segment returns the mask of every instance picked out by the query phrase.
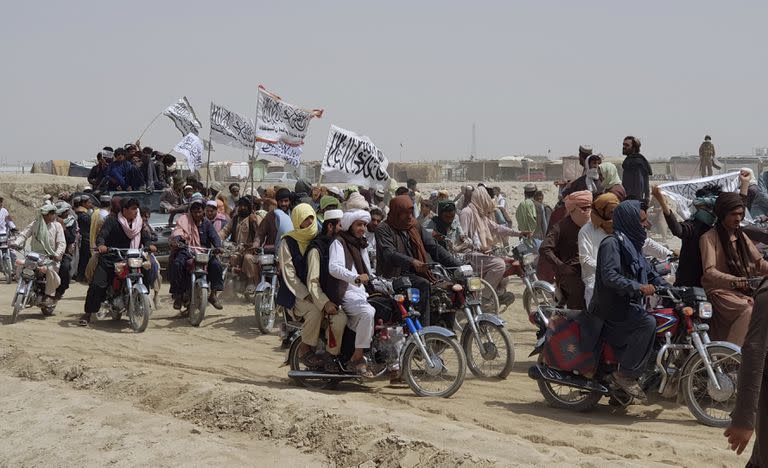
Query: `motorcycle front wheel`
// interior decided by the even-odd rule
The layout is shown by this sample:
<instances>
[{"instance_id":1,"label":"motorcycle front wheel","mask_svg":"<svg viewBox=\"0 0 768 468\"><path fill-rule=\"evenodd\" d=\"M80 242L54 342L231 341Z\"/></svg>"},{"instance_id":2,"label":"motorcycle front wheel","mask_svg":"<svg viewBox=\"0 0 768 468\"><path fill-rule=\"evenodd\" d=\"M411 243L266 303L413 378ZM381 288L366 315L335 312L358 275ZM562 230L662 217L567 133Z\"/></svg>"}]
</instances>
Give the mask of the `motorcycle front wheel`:
<instances>
[{"instance_id":1,"label":"motorcycle front wheel","mask_svg":"<svg viewBox=\"0 0 768 468\"><path fill-rule=\"evenodd\" d=\"M719 345L713 345L706 348L716 377L721 388L717 390L711 381L701 356L697 354L691 359L682 374L681 388L687 406L696 419L702 424L713 427L727 427L731 421L730 414L735 406L737 381L742 359L741 353Z\"/></svg>"},{"instance_id":2,"label":"motorcycle front wheel","mask_svg":"<svg viewBox=\"0 0 768 468\"><path fill-rule=\"evenodd\" d=\"M196 282L191 293L192 293L194 300L190 302L194 304L190 306L188 317L189 323L193 326L198 327L204 319L206 309L208 302L208 289L200 286Z\"/></svg>"},{"instance_id":3,"label":"motorcycle front wheel","mask_svg":"<svg viewBox=\"0 0 768 468\"><path fill-rule=\"evenodd\" d=\"M25 295L17 292L12 303L13 310L11 318L10 323L15 323L17 319L19 312L24 308L25 304L24 305L25 299Z\"/></svg>"},{"instance_id":4,"label":"motorcycle front wheel","mask_svg":"<svg viewBox=\"0 0 768 468\"><path fill-rule=\"evenodd\" d=\"M465 378L467 365L464 353L456 340L436 333L425 333L421 338L434 367L429 366L418 344L414 342L408 345L403 355L402 374L408 384L414 393L419 396L438 397L449 397L458 391Z\"/></svg>"},{"instance_id":5,"label":"motorcycle front wheel","mask_svg":"<svg viewBox=\"0 0 768 468\"><path fill-rule=\"evenodd\" d=\"M475 376L483 378L506 378L511 371L514 364L514 348L511 338L503 326L498 326L486 321L476 323L481 346L478 346L477 339L472 332L470 327L465 328L461 337L461 344L466 356L468 368Z\"/></svg>"},{"instance_id":6,"label":"motorcycle front wheel","mask_svg":"<svg viewBox=\"0 0 768 468\"><path fill-rule=\"evenodd\" d=\"M274 326L276 311L273 301L273 297L271 287L262 291L256 292L254 297L255 311L255 315L257 322L257 326L262 334L269 334Z\"/></svg>"},{"instance_id":7,"label":"motorcycle front wheel","mask_svg":"<svg viewBox=\"0 0 768 468\"><path fill-rule=\"evenodd\" d=\"M147 294L144 294L135 289L131 291L132 296L132 304L131 308L128 312L129 319L134 332L139 333L145 331L148 325L151 310L149 298Z\"/></svg>"},{"instance_id":8,"label":"motorcycle front wheel","mask_svg":"<svg viewBox=\"0 0 768 468\"><path fill-rule=\"evenodd\" d=\"M10 284L12 282L13 276L13 271L11 263L10 255L3 257L3 261L5 276L6 284Z\"/></svg>"},{"instance_id":9,"label":"motorcycle front wheel","mask_svg":"<svg viewBox=\"0 0 768 468\"><path fill-rule=\"evenodd\" d=\"M536 310L537 306L546 305L553 306L557 304L554 295L542 288L537 287L532 290L526 289L523 295L523 303L525 311L529 315Z\"/></svg>"}]
</instances>

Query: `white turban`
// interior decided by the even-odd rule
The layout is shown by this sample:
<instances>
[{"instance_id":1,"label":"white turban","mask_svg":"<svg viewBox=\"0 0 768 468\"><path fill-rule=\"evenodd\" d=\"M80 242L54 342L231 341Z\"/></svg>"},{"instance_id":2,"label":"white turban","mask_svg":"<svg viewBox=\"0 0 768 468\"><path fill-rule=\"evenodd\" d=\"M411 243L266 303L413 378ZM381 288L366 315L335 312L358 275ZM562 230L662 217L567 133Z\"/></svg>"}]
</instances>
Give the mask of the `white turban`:
<instances>
[{"instance_id":1,"label":"white turban","mask_svg":"<svg viewBox=\"0 0 768 468\"><path fill-rule=\"evenodd\" d=\"M342 218L341 223L341 227L343 231L347 231L356 221L362 220L366 222L366 224L371 222L371 217L369 212L365 210L358 209L345 212Z\"/></svg>"}]
</instances>

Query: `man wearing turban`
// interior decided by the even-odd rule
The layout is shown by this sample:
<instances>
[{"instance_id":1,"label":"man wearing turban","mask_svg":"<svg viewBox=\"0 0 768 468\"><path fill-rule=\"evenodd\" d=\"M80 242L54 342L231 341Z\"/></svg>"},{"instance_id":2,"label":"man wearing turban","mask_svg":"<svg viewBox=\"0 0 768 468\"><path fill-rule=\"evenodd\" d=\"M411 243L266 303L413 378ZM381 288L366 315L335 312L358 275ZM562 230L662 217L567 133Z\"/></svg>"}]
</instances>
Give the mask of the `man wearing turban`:
<instances>
[{"instance_id":1,"label":"man wearing turban","mask_svg":"<svg viewBox=\"0 0 768 468\"><path fill-rule=\"evenodd\" d=\"M590 217L592 201L592 193L587 190L570 193L564 200L566 216L556 224L551 227L539 250L540 256L553 265L555 269L556 284L568 308L575 309L584 309L586 305L584 297L584 285L581 275L581 266L579 262L578 237L579 229L589 221Z\"/></svg>"}]
</instances>

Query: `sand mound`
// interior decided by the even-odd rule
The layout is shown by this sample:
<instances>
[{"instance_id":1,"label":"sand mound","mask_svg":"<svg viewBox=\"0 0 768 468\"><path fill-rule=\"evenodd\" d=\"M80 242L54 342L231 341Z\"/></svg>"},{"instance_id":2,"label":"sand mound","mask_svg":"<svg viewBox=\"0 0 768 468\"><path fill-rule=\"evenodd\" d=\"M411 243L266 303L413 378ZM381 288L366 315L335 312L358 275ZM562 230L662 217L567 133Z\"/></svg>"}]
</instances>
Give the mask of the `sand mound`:
<instances>
[{"instance_id":1,"label":"sand mound","mask_svg":"<svg viewBox=\"0 0 768 468\"><path fill-rule=\"evenodd\" d=\"M4 198L4 205L15 219L17 224L20 229L32 221L36 215L36 208L40 206L46 194L55 197L61 192L66 191L70 192L81 190L87 185L87 179L80 177L57 176L45 174L11 174L0 177L0 197Z\"/></svg>"}]
</instances>

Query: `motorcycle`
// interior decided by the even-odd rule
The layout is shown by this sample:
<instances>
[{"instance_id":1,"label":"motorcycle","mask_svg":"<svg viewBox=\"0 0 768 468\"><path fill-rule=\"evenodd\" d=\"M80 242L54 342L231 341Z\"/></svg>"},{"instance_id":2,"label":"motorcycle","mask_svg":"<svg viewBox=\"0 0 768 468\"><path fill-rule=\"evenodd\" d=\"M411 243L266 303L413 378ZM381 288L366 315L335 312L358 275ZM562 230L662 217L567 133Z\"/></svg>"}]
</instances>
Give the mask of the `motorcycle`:
<instances>
[{"instance_id":1,"label":"motorcycle","mask_svg":"<svg viewBox=\"0 0 768 468\"><path fill-rule=\"evenodd\" d=\"M497 292L484 278L479 278L484 288L476 294L480 297L483 309L486 313L498 315L502 313ZM451 240L445 238L446 248L459 263L463 265L469 265L470 261L469 256L471 252L467 243L456 247ZM463 325L457 324L460 328Z\"/></svg>"},{"instance_id":2,"label":"motorcycle","mask_svg":"<svg viewBox=\"0 0 768 468\"><path fill-rule=\"evenodd\" d=\"M142 270L147 270L151 268L150 261L145 255L146 250L138 249L131 249L109 248L106 255L115 255L119 258L114 264L114 277L111 287L107 287L107 295L97 315L97 319L102 319L109 315L115 320L121 320L123 313L127 313L133 332L140 333L146 330L152 310L150 304L149 290L143 282Z\"/></svg>"},{"instance_id":3,"label":"motorcycle","mask_svg":"<svg viewBox=\"0 0 768 468\"><path fill-rule=\"evenodd\" d=\"M45 293L47 269L53 264L52 260L47 258L43 255L35 252L27 252L23 259L17 258L16 263L20 268L19 278L17 288L12 301L12 312L11 323L15 323L19 313L22 309L32 307L39 307L44 316L52 316L55 310L56 304L50 304L45 301L46 297Z\"/></svg>"},{"instance_id":4,"label":"motorcycle","mask_svg":"<svg viewBox=\"0 0 768 468\"><path fill-rule=\"evenodd\" d=\"M524 241L518 244L512 249L511 253L516 262L511 272L522 279L525 289L523 295L523 305L526 313L530 315L540 305L552 305L556 304L554 285L546 281L539 280L536 271L536 264L538 259L538 255L530 242Z\"/></svg>"},{"instance_id":5,"label":"motorcycle","mask_svg":"<svg viewBox=\"0 0 768 468\"><path fill-rule=\"evenodd\" d=\"M14 273L9 244L8 233L0 233L0 270L5 276L6 284L10 284L13 280Z\"/></svg>"},{"instance_id":6,"label":"motorcycle","mask_svg":"<svg viewBox=\"0 0 768 468\"><path fill-rule=\"evenodd\" d=\"M376 309L374 332L370 348L365 351L365 362L376 378L394 374L401 375L415 394L419 396L449 397L459 390L465 378L467 364L465 355L456 340L456 335L448 329L434 326L422 327L419 319L420 315L412 306L420 301L419 290L411 287L410 279L401 276L391 283L381 282L388 289L388 294L371 295L368 302ZM290 366L289 377L309 388L324 389L346 380L363 380L348 363L354 349L354 331L345 327L340 356L334 360L339 372L308 368L300 362L298 351L300 343L301 329L294 335L288 351L287 361ZM325 334L322 330L316 352L323 352L325 348Z\"/></svg>"},{"instance_id":7,"label":"motorcycle","mask_svg":"<svg viewBox=\"0 0 768 468\"><path fill-rule=\"evenodd\" d=\"M256 291L254 295L254 311L257 321L257 326L262 334L268 334L274 326L276 314L276 302L278 283L278 279L275 250L273 246L257 249L257 261L260 266L261 273L259 282L256 287Z\"/></svg>"},{"instance_id":8,"label":"motorcycle","mask_svg":"<svg viewBox=\"0 0 768 468\"><path fill-rule=\"evenodd\" d=\"M453 275L449 275L447 269L439 264L428 264L439 282L452 283L449 290L438 287L432 289L432 311L441 314L451 310L456 311L456 324L461 327L461 337L460 342L467 359L467 364L470 370L475 376L485 378L497 377L506 378L511 371L514 363L514 348L511 338L505 328L505 322L495 314L484 313L479 293L484 287L480 278L474 275L471 265L464 265L453 270Z\"/></svg>"},{"instance_id":9,"label":"motorcycle","mask_svg":"<svg viewBox=\"0 0 768 468\"><path fill-rule=\"evenodd\" d=\"M709 326L702 322L712 317L712 308L702 288L659 288L656 293L659 303L651 312L657 323L653 352L656 359L650 359L647 368L638 381L644 391L657 393L666 398L680 396L699 423L715 427L726 427L730 422L730 413L735 405L738 373L741 363L741 348L729 342L711 342L707 333ZM531 355L540 354L538 364L529 368L528 376L536 381L545 400L554 407L579 411L592 410L605 395L624 407L634 400L613 382L611 374L617 368L612 348L608 344L603 345L599 356L578 352L578 323L573 320L580 312L540 305L533 318L539 326L539 341Z\"/></svg>"},{"instance_id":10,"label":"motorcycle","mask_svg":"<svg viewBox=\"0 0 768 468\"><path fill-rule=\"evenodd\" d=\"M190 274L190 287L184 295L182 303L186 309L188 316L189 323L193 326L198 327L204 318L208 302L210 287L207 277L207 271L209 260L214 249L210 249L205 247L199 247L187 246L186 249L195 250L187 264L187 269Z\"/></svg>"}]
</instances>

